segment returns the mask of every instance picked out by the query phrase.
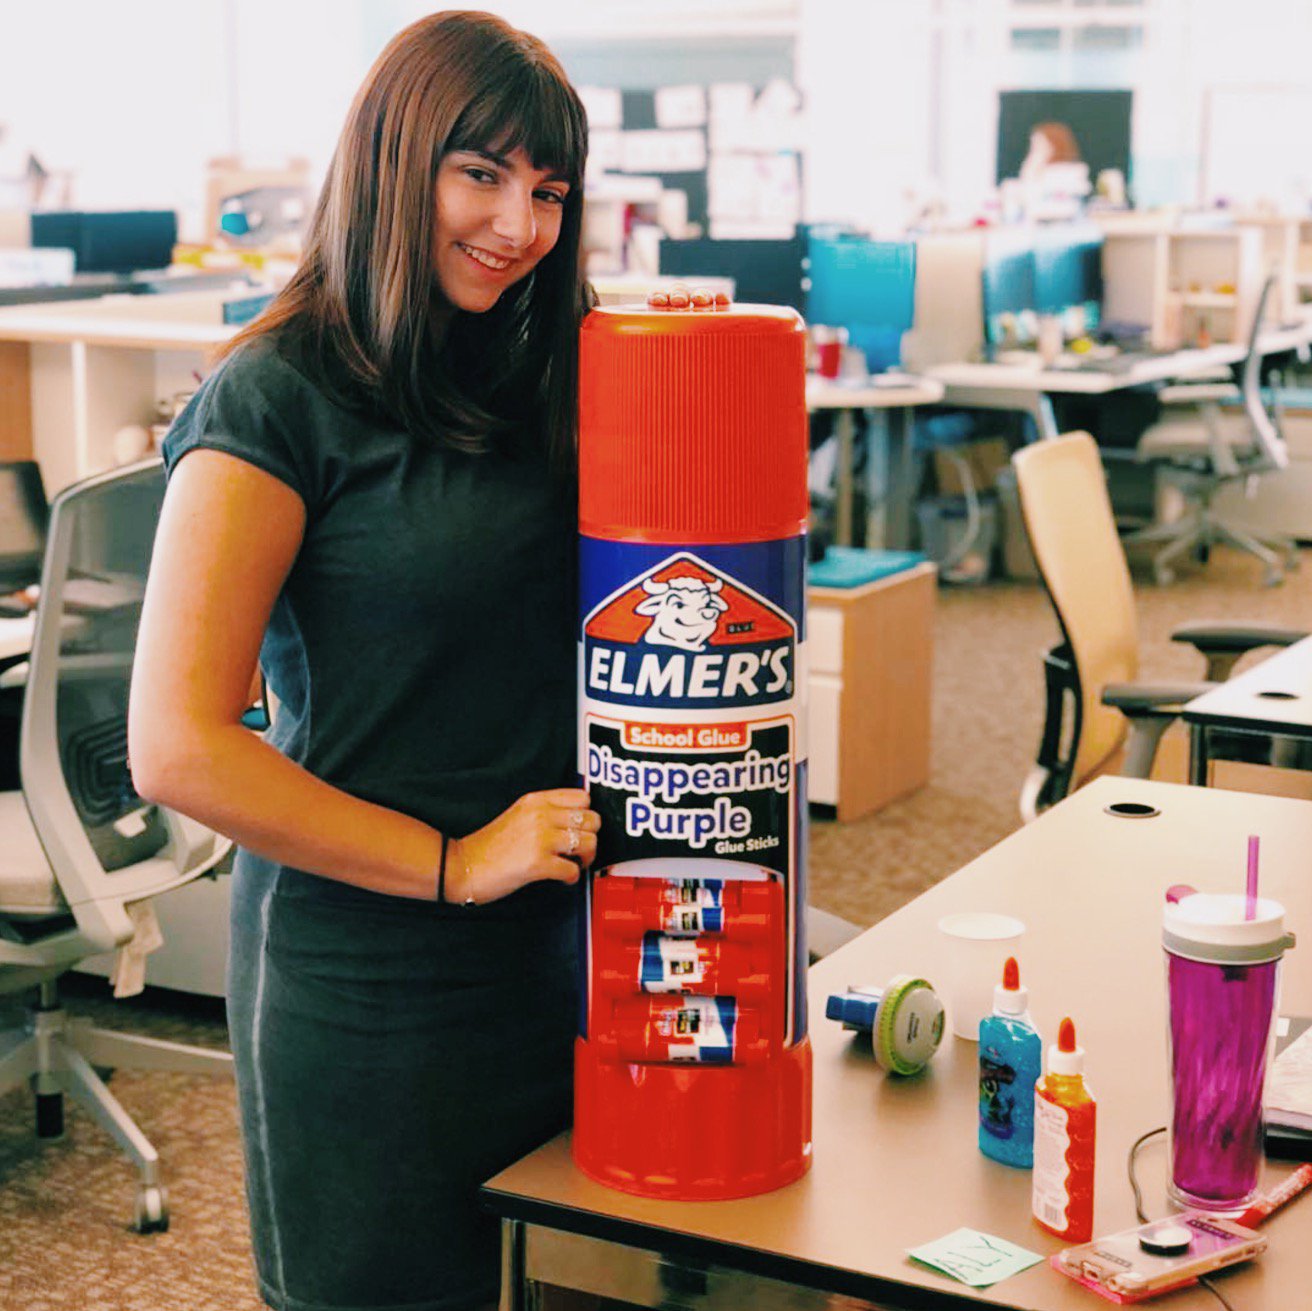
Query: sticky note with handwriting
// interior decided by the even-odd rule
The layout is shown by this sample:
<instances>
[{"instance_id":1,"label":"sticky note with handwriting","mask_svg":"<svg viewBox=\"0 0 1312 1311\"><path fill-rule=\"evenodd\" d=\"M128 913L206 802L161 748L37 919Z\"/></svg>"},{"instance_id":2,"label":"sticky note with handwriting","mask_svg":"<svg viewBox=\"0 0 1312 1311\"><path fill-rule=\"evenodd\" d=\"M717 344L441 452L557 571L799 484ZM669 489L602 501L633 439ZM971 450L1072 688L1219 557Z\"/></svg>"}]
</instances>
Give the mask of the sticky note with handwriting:
<instances>
[{"instance_id":1,"label":"sticky note with handwriting","mask_svg":"<svg viewBox=\"0 0 1312 1311\"><path fill-rule=\"evenodd\" d=\"M969 1228L961 1228L943 1237L908 1251L908 1255L912 1260L938 1270L972 1287L986 1287L1022 1271L1041 1261L1042 1257L1007 1241Z\"/></svg>"}]
</instances>

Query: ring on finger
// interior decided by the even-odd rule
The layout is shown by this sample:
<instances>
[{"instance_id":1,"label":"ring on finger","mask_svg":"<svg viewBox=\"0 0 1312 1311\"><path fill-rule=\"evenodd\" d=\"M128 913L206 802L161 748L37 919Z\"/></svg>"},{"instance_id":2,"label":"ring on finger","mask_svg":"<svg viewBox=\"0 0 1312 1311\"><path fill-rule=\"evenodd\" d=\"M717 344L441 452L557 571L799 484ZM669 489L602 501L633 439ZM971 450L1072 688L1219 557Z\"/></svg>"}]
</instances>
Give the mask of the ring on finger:
<instances>
[{"instance_id":1,"label":"ring on finger","mask_svg":"<svg viewBox=\"0 0 1312 1311\"><path fill-rule=\"evenodd\" d=\"M577 829L571 827L568 831L568 843L565 854L571 856L577 853L580 843L580 835Z\"/></svg>"},{"instance_id":2,"label":"ring on finger","mask_svg":"<svg viewBox=\"0 0 1312 1311\"><path fill-rule=\"evenodd\" d=\"M571 815L569 821L569 826L573 829L582 829L585 819L584 813L575 811Z\"/></svg>"}]
</instances>

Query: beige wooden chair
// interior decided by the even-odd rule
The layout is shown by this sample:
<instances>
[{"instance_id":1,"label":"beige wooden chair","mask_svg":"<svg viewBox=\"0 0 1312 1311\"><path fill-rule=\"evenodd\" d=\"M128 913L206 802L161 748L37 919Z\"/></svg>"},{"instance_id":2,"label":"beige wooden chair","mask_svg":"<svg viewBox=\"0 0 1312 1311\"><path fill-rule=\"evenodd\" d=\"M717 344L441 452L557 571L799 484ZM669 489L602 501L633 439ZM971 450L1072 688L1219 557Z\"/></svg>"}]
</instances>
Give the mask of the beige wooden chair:
<instances>
[{"instance_id":1,"label":"beige wooden chair","mask_svg":"<svg viewBox=\"0 0 1312 1311\"><path fill-rule=\"evenodd\" d=\"M1306 634L1249 623L1191 624L1174 632L1171 639L1192 644L1206 659L1206 682L1139 683L1139 642L1132 585L1121 541L1118 537L1097 445L1087 433L1077 433L1023 447L1013 458L1022 512L1030 544L1062 633L1062 641L1045 654L1046 716L1038 757L1022 788L1020 807L1025 821L1099 773L1114 772L1133 777L1148 777L1162 736L1187 701L1226 677L1241 654L1260 647L1289 645Z\"/></svg>"}]
</instances>

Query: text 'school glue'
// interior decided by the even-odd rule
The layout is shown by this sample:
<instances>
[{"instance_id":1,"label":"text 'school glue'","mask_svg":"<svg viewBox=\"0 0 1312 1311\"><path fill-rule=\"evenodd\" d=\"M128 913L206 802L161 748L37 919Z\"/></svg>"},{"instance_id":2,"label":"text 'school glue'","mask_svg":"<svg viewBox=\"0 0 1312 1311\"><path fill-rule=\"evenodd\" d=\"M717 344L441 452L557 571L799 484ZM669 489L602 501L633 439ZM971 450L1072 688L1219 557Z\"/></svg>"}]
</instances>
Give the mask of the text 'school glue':
<instances>
[{"instance_id":1,"label":"text 'school glue'","mask_svg":"<svg viewBox=\"0 0 1312 1311\"><path fill-rule=\"evenodd\" d=\"M1084 1052L1076 1043L1074 1024L1066 1017L1060 1024L1058 1043L1048 1049L1048 1074L1037 1083L1035 1102L1035 1151L1032 1198L1033 1215L1041 1228L1071 1243L1087 1242L1092 1238L1095 1153L1096 1105L1083 1080Z\"/></svg>"},{"instance_id":2,"label":"text 'school glue'","mask_svg":"<svg viewBox=\"0 0 1312 1311\"><path fill-rule=\"evenodd\" d=\"M979 1149L987 1156L1014 1167L1031 1168L1034 1158L1034 1120L1035 1086L1042 1072L1042 1041L1028 1014L1028 990L1020 984L1018 963L1013 956L1005 962L1002 982L994 988L994 1012L981 1020L979 1028Z\"/></svg>"}]
</instances>

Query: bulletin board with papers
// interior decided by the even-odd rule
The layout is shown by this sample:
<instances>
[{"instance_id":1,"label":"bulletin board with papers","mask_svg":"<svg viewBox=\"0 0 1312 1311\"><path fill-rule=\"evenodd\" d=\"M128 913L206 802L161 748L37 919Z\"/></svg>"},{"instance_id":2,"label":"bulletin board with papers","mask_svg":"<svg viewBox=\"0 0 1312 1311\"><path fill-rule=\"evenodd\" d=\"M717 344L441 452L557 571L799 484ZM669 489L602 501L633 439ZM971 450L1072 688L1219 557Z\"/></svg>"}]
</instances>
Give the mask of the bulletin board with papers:
<instances>
[{"instance_id":1,"label":"bulletin board with papers","mask_svg":"<svg viewBox=\"0 0 1312 1311\"><path fill-rule=\"evenodd\" d=\"M757 87L745 82L674 85L638 90L585 86L578 88L588 111L591 164L611 173L657 177L664 187L686 193L688 222L713 239L790 238L802 216L802 102L796 87L779 78Z\"/></svg>"}]
</instances>

